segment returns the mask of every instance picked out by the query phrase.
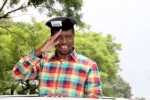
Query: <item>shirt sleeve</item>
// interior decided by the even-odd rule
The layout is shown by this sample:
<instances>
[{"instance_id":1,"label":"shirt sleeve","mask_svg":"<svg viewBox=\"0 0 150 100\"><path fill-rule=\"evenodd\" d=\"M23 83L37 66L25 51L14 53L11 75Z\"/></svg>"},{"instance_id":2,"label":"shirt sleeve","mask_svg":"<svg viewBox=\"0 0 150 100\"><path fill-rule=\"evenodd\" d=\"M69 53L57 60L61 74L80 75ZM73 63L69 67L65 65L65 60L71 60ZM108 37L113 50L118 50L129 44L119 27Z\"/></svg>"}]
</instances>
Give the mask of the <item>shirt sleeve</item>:
<instances>
[{"instance_id":1,"label":"shirt sleeve","mask_svg":"<svg viewBox=\"0 0 150 100\"><path fill-rule=\"evenodd\" d=\"M41 62L41 59L35 56L33 52L32 54L22 57L14 66L12 71L13 75L13 77L17 80L26 80L31 79L29 80L36 79L40 70L41 65L40 60Z\"/></svg>"},{"instance_id":2,"label":"shirt sleeve","mask_svg":"<svg viewBox=\"0 0 150 100\"><path fill-rule=\"evenodd\" d=\"M92 65L92 66L89 70L87 80L85 84L85 95L86 97L95 98L99 98L100 97L102 93L101 82L99 71L96 63Z\"/></svg>"}]
</instances>

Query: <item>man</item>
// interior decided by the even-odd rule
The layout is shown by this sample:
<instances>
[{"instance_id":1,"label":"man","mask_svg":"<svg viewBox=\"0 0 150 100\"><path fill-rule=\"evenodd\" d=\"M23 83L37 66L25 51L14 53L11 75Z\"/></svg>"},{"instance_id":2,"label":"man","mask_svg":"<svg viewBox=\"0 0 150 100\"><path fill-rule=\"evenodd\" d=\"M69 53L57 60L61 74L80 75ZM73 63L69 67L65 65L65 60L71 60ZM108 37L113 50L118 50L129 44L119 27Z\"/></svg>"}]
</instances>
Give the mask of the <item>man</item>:
<instances>
[{"instance_id":1,"label":"man","mask_svg":"<svg viewBox=\"0 0 150 100\"><path fill-rule=\"evenodd\" d=\"M73 97L84 97L99 98L102 91L101 90L101 84L99 72L98 68L96 63L88 58L82 55L77 54L74 48L74 38L75 34L74 29L74 24L76 24L75 20L72 19L67 17L57 17L48 21L46 24L51 30L51 35L45 43L33 53L20 59L18 63L14 66L13 71L13 75L15 79L20 80L33 80L37 78L39 79L39 95L42 96L54 96ZM50 56L47 55L47 52L51 51L55 47L55 51L54 55Z\"/></svg>"}]
</instances>

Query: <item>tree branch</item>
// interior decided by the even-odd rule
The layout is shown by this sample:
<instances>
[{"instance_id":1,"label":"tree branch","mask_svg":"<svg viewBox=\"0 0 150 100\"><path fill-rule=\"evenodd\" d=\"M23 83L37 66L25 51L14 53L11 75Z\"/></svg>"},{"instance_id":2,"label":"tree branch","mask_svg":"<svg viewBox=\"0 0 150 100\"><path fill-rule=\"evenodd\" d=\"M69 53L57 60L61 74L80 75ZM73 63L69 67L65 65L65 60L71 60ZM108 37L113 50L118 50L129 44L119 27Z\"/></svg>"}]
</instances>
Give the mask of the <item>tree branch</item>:
<instances>
[{"instance_id":1,"label":"tree branch","mask_svg":"<svg viewBox=\"0 0 150 100\"><path fill-rule=\"evenodd\" d=\"M9 11L1 16L0 15L0 19L4 18L8 18L8 15L12 13L25 8L29 6L30 5L24 6L23 5L13 10Z\"/></svg>"},{"instance_id":2,"label":"tree branch","mask_svg":"<svg viewBox=\"0 0 150 100\"><path fill-rule=\"evenodd\" d=\"M2 11L8 0L5 0L3 4L0 9L0 13Z\"/></svg>"}]
</instances>

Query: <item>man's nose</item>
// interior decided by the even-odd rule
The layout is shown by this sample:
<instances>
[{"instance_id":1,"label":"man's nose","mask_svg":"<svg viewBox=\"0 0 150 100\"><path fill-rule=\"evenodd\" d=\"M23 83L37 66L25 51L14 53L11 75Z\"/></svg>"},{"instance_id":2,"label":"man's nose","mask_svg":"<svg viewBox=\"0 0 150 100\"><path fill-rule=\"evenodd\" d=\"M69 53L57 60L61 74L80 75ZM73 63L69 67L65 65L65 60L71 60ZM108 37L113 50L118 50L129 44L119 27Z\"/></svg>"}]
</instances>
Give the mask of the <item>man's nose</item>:
<instances>
[{"instance_id":1,"label":"man's nose","mask_svg":"<svg viewBox=\"0 0 150 100\"><path fill-rule=\"evenodd\" d=\"M62 43L66 43L67 41L66 37L62 37L61 41Z\"/></svg>"}]
</instances>

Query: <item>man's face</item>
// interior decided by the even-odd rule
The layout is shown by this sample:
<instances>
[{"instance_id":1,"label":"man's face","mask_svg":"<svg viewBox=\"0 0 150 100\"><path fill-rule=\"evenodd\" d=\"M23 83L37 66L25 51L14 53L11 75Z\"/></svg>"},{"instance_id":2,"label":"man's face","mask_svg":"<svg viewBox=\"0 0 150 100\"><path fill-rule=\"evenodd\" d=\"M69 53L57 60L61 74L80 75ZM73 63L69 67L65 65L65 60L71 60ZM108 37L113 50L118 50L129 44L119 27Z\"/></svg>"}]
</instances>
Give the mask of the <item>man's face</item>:
<instances>
[{"instance_id":1,"label":"man's face","mask_svg":"<svg viewBox=\"0 0 150 100\"><path fill-rule=\"evenodd\" d=\"M62 31L60 35L58 37L56 41L60 41L59 42L56 46L56 49L58 53L62 55L66 55L69 54L72 49L73 49L74 45L74 32L73 34L72 30L68 30L66 31Z\"/></svg>"}]
</instances>

